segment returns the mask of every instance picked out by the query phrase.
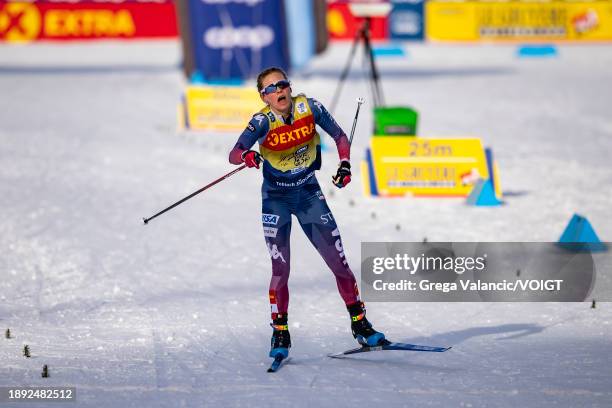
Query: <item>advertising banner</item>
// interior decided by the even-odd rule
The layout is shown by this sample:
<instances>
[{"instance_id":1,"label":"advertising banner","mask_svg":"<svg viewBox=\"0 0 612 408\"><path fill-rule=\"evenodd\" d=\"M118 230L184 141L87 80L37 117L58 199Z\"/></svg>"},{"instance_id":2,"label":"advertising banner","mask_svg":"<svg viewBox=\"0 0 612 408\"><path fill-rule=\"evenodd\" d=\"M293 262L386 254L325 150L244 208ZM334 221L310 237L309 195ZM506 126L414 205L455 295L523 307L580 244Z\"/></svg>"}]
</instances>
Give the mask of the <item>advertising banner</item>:
<instances>
[{"instance_id":1,"label":"advertising banner","mask_svg":"<svg viewBox=\"0 0 612 408\"><path fill-rule=\"evenodd\" d=\"M177 30L174 3L170 2L145 3L139 2L117 2L109 3L84 1L80 2L10 2L0 0L0 41L13 42L25 42L43 40L52 40L57 41L103 39L170 38L177 36Z\"/></svg>"},{"instance_id":2,"label":"advertising banner","mask_svg":"<svg viewBox=\"0 0 612 408\"><path fill-rule=\"evenodd\" d=\"M285 69L289 69L289 59L283 2L272 0L233 1L207 0L191 0L189 4L196 68L203 76L205 80L218 80L248 78L254 76L263 69L270 66L277 66Z\"/></svg>"},{"instance_id":3,"label":"advertising banner","mask_svg":"<svg viewBox=\"0 0 612 408\"><path fill-rule=\"evenodd\" d=\"M335 40L353 40L357 32L362 26L364 19L353 16L347 3L337 2L339 3L329 3L328 7L327 22L330 39ZM371 39L376 40L388 39L388 17L372 17L370 21Z\"/></svg>"},{"instance_id":4,"label":"advertising banner","mask_svg":"<svg viewBox=\"0 0 612 408\"><path fill-rule=\"evenodd\" d=\"M485 154L480 138L451 139L391 136L385 137L374 137L370 139L370 148L367 153L367 166L362 174L369 194L384 196L437 196L466 197L479 179L489 179L489 172Z\"/></svg>"},{"instance_id":5,"label":"advertising banner","mask_svg":"<svg viewBox=\"0 0 612 408\"><path fill-rule=\"evenodd\" d=\"M186 88L184 112L186 120L185 127L194 130L225 131L242 132L254 113L263 108L263 103L254 87L228 87L190 86Z\"/></svg>"},{"instance_id":6,"label":"advertising banner","mask_svg":"<svg viewBox=\"0 0 612 408\"><path fill-rule=\"evenodd\" d=\"M426 36L428 40L455 41L493 41L514 40L527 41L531 40L544 41L612 41L612 9L610 2L566 1L532 2L509 1L505 2L477 2L473 1L461 2L439 1L433 0L426 3Z\"/></svg>"},{"instance_id":7,"label":"advertising banner","mask_svg":"<svg viewBox=\"0 0 612 408\"><path fill-rule=\"evenodd\" d=\"M392 0L393 8L389 17L389 34L392 39L409 40L424 40L424 0Z\"/></svg>"}]
</instances>

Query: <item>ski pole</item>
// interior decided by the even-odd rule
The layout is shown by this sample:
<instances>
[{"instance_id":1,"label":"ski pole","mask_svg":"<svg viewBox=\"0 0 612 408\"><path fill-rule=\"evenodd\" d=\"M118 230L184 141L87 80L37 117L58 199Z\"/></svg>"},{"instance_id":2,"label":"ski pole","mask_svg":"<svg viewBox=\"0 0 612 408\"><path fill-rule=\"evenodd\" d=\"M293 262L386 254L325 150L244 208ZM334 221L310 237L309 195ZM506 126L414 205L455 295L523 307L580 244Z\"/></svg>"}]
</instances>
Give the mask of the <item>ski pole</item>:
<instances>
[{"instance_id":1,"label":"ski pole","mask_svg":"<svg viewBox=\"0 0 612 408\"><path fill-rule=\"evenodd\" d=\"M222 181L228 178L234 174L238 172L247 167L245 164L215 180L209 184L196 191L185 197L175 203L152 216L148 218L143 218L145 226L149 221L166 212L186 201L198 194L204 191Z\"/></svg>"},{"instance_id":2,"label":"ski pole","mask_svg":"<svg viewBox=\"0 0 612 408\"><path fill-rule=\"evenodd\" d=\"M355 130L360 109L360 107L364 102L365 104L365 99L362 97L358 97L357 100L358 105L352 126L352 127L349 140L349 144L352 145L352 142Z\"/></svg>"}]
</instances>

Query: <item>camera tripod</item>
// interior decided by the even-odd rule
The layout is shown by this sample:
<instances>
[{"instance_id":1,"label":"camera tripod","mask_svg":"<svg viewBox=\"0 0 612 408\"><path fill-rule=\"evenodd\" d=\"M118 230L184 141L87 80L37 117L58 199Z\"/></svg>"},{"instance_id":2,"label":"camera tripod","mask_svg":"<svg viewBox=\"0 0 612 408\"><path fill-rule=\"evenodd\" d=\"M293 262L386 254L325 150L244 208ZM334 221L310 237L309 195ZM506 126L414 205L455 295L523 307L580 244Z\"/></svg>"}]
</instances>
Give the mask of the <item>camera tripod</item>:
<instances>
[{"instance_id":1,"label":"camera tripod","mask_svg":"<svg viewBox=\"0 0 612 408\"><path fill-rule=\"evenodd\" d=\"M361 27L356 33L346 64L342 72L330 106L330 110L333 115L341 92L345 81L349 73L359 43L363 41L364 47L364 56L366 59L369 67L368 78L370 83L374 107L378 107L384 105L384 98L380 82L380 77L376 65L370 39L371 35L370 31L371 17L366 17Z\"/></svg>"}]
</instances>

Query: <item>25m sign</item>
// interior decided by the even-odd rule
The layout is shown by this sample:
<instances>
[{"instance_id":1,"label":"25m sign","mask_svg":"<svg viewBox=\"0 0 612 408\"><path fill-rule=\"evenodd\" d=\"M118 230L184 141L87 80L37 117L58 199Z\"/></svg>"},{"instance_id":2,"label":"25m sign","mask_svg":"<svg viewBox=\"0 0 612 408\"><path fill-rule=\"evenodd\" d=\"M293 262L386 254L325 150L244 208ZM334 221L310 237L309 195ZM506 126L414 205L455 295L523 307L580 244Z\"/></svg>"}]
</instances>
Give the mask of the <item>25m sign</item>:
<instances>
[{"instance_id":1,"label":"25m sign","mask_svg":"<svg viewBox=\"0 0 612 408\"><path fill-rule=\"evenodd\" d=\"M177 31L174 4L170 2L154 3L135 3L131 2L117 3L82 2L74 3L44 3L8 2L0 0L0 41L13 42L26 42L42 40L62 40L117 39L177 37Z\"/></svg>"}]
</instances>

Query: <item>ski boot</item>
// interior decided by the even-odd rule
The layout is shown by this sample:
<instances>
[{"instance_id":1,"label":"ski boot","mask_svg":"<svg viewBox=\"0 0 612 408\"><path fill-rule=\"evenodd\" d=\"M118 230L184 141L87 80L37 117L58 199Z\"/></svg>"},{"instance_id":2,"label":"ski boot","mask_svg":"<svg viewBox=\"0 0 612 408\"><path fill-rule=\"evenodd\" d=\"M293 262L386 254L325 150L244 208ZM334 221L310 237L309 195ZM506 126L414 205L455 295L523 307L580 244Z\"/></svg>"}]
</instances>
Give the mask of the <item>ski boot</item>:
<instances>
[{"instance_id":1,"label":"ski boot","mask_svg":"<svg viewBox=\"0 0 612 408\"><path fill-rule=\"evenodd\" d=\"M366 313L364 304L361 302L346 306L351 317L351 326L353 337L363 346L373 347L374 346L380 345L385 342L385 336L384 334L373 329L371 324L367 319L365 315Z\"/></svg>"},{"instance_id":2,"label":"ski boot","mask_svg":"<svg viewBox=\"0 0 612 408\"><path fill-rule=\"evenodd\" d=\"M273 358L280 354L284 358L288 357L289 349L291 346L291 340L287 322L287 314L281 315L280 313L277 318L275 318L271 324L273 331L271 342L271 348L269 356Z\"/></svg>"}]
</instances>

